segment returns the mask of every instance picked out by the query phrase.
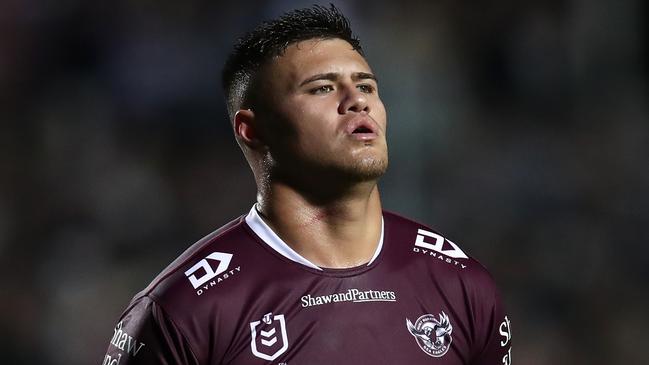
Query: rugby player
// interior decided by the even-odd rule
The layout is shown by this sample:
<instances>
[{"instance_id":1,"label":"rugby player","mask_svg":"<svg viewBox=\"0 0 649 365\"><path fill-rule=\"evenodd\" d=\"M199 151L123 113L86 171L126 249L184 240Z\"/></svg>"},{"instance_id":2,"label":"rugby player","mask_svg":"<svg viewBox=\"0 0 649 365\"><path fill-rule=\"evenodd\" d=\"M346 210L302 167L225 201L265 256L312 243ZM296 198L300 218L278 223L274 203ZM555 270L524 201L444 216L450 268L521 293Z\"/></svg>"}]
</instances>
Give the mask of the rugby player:
<instances>
[{"instance_id":1,"label":"rugby player","mask_svg":"<svg viewBox=\"0 0 649 365\"><path fill-rule=\"evenodd\" d=\"M344 16L333 6L299 9L262 24L239 40L223 69L223 84L234 134L254 174L258 190L257 203L246 213L192 245L131 301L112 331L103 365L148 364L216 365L271 364L399 364L482 365L511 364L511 328L491 275L456 244L429 227L382 209L377 182L389 166L386 139L386 111L379 96L378 82Z\"/></svg>"}]
</instances>

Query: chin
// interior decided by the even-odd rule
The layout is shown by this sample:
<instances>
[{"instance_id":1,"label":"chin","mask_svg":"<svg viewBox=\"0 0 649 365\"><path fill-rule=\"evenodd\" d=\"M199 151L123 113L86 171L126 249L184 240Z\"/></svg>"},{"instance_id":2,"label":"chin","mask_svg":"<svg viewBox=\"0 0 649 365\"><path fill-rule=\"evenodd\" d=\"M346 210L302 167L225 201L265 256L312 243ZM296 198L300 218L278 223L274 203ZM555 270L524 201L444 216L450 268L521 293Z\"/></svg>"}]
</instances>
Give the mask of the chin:
<instances>
[{"instance_id":1,"label":"chin","mask_svg":"<svg viewBox=\"0 0 649 365\"><path fill-rule=\"evenodd\" d=\"M387 158L380 159L378 158L364 158L348 168L347 172L353 180L362 181L367 181L376 180L385 174L388 166L388 162Z\"/></svg>"}]
</instances>

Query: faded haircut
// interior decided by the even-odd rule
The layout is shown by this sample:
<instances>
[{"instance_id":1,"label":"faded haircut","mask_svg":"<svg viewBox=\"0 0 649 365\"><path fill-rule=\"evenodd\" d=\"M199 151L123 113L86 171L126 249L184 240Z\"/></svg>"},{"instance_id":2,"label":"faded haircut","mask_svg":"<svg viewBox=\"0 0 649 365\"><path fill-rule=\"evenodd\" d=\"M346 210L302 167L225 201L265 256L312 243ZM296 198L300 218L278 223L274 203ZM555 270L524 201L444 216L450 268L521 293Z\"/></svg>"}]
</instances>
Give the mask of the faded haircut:
<instances>
[{"instance_id":1,"label":"faded haircut","mask_svg":"<svg viewBox=\"0 0 649 365\"><path fill-rule=\"evenodd\" d=\"M364 55L359 40L353 35L348 19L331 3L329 8L317 5L308 8L298 9L288 12L276 19L264 22L238 40L227 60L222 71L222 85L226 101L229 118L232 122L235 113L242 107L248 107L254 96L251 87L259 71L267 62L276 57L282 55L288 46L301 41L313 39L330 39L337 38L347 41L359 54Z\"/></svg>"}]
</instances>

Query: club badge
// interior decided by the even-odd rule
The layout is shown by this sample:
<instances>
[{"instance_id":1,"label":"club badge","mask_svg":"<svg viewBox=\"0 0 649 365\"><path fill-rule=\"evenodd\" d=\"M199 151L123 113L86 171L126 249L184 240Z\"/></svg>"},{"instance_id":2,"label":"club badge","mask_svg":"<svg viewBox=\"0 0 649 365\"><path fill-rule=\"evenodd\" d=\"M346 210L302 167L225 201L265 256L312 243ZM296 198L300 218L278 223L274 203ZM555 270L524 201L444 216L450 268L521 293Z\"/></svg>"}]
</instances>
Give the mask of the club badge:
<instances>
[{"instance_id":1,"label":"club badge","mask_svg":"<svg viewBox=\"0 0 649 365\"><path fill-rule=\"evenodd\" d=\"M450 347L452 340L451 334L453 329L448 316L442 310L438 320L433 314L425 314L418 318L414 324L408 319L406 319L406 326L410 333L414 336L419 347L427 354L433 357L440 357L446 354Z\"/></svg>"}]
</instances>

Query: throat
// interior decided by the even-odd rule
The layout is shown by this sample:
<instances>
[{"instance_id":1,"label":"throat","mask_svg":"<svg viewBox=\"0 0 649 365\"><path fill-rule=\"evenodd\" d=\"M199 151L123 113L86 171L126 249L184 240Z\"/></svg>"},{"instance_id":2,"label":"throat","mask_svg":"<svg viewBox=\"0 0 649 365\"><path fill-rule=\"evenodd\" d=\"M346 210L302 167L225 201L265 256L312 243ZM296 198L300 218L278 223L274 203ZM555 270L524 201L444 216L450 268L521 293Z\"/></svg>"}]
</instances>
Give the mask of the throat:
<instances>
[{"instance_id":1,"label":"throat","mask_svg":"<svg viewBox=\"0 0 649 365\"><path fill-rule=\"evenodd\" d=\"M340 269L346 269L366 265L372 262L382 245L383 233L382 220L377 230L372 229L356 237L333 237L323 234L314 233L310 239L306 234L301 240L292 240L286 243L306 259L321 268Z\"/></svg>"},{"instance_id":2,"label":"throat","mask_svg":"<svg viewBox=\"0 0 649 365\"><path fill-rule=\"evenodd\" d=\"M365 199L354 201L340 201L335 205L324 206L312 204L301 196L285 197L276 201L260 202L258 206L262 219L281 241L293 251L311 263L321 268L344 269L368 264L375 256L382 243L383 231L383 217L377 189Z\"/></svg>"}]
</instances>

